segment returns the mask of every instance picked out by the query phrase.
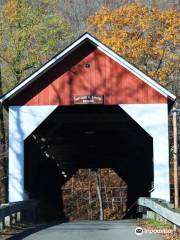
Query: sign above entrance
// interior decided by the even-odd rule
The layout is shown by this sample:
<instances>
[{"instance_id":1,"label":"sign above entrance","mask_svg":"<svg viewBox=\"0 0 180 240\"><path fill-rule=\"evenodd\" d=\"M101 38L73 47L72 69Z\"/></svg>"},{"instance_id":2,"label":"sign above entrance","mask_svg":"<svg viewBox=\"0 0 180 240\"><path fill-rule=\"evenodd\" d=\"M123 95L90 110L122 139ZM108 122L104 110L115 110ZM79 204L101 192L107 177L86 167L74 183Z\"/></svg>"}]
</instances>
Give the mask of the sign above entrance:
<instances>
[{"instance_id":1,"label":"sign above entrance","mask_svg":"<svg viewBox=\"0 0 180 240\"><path fill-rule=\"evenodd\" d=\"M104 102L104 97L101 95L88 95L84 96L75 96L74 99L74 104L103 104Z\"/></svg>"}]
</instances>

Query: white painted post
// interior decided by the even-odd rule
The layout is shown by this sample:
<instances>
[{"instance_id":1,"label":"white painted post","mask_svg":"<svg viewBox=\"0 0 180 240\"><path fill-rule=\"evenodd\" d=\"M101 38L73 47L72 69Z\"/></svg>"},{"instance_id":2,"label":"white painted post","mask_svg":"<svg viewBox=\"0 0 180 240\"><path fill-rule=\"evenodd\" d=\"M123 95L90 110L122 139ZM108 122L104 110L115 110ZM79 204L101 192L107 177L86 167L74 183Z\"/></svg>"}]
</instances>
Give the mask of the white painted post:
<instances>
[{"instance_id":1,"label":"white painted post","mask_svg":"<svg viewBox=\"0 0 180 240\"><path fill-rule=\"evenodd\" d=\"M4 220L5 224L5 227L10 227L11 225L11 217L10 216L6 216Z\"/></svg>"}]
</instances>

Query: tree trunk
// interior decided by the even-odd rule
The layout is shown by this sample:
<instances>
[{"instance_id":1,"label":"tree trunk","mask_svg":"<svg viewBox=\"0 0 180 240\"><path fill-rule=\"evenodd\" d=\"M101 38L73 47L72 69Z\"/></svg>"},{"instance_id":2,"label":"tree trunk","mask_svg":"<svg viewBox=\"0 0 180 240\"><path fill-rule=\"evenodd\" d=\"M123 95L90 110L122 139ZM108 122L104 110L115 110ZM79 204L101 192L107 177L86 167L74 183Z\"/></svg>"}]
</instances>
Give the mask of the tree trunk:
<instances>
[{"instance_id":1,"label":"tree trunk","mask_svg":"<svg viewBox=\"0 0 180 240\"><path fill-rule=\"evenodd\" d=\"M1 144L5 145L5 135L6 137L5 130L5 126L4 122L3 109L1 105L0 108L0 130L1 128L0 140ZM1 63L0 65L0 95L1 97L3 93L2 88L2 80L1 67Z\"/></svg>"},{"instance_id":2,"label":"tree trunk","mask_svg":"<svg viewBox=\"0 0 180 240\"><path fill-rule=\"evenodd\" d=\"M93 217L92 211L91 200L92 202L91 195L91 171L89 168L89 179L88 188L89 194L88 192L89 204L89 211L90 215L89 213L90 218L87 220L92 220L92 215Z\"/></svg>"},{"instance_id":3,"label":"tree trunk","mask_svg":"<svg viewBox=\"0 0 180 240\"><path fill-rule=\"evenodd\" d=\"M5 154L6 146L5 147L6 141L6 136L5 127L3 111L3 107L1 105L0 108L0 153L1 151L0 165L1 169L0 170L0 190L1 188L0 195L0 202L4 202L8 199L5 198L7 197L6 190L6 183L5 179L7 178L6 174L7 176L6 162L6 158ZM1 67L1 63L0 65L0 96L1 96L3 92L2 89L2 80Z\"/></svg>"},{"instance_id":4,"label":"tree trunk","mask_svg":"<svg viewBox=\"0 0 180 240\"><path fill-rule=\"evenodd\" d=\"M173 128L174 144L174 155L173 153L174 160L173 158L174 162L173 164L174 166L174 203L175 209L178 209L179 207L179 195L178 178L178 142L177 135L178 137L177 128L177 119L176 106L172 109L174 110L173 113Z\"/></svg>"},{"instance_id":5,"label":"tree trunk","mask_svg":"<svg viewBox=\"0 0 180 240\"><path fill-rule=\"evenodd\" d=\"M98 171L99 170L95 171L96 185L97 192L98 196L99 204L100 215L99 218L100 220L104 220L103 206L101 193L100 189L101 189L100 177Z\"/></svg>"}]
</instances>

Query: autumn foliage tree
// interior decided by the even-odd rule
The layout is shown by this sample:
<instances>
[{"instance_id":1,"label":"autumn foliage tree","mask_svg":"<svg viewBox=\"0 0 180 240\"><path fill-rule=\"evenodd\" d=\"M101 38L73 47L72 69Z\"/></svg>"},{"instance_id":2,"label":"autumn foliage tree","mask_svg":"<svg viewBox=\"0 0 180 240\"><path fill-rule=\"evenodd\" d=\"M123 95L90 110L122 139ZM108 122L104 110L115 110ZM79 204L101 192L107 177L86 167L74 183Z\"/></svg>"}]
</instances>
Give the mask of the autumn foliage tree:
<instances>
[{"instance_id":1,"label":"autumn foliage tree","mask_svg":"<svg viewBox=\"0 0 180 240\"><path fill-rule=\"evenodd\" d=\"M66 181L62 189L63 191L63 201L64 213L66 217L70 220L86 220L84 219L93 220L117 220L121 219L125 216L127 209L127 183L115 173L112 169L108 168L104 168L100 169L80 169L72 175L72 177Z\"/></svg>"},{"instance_id":2,"label":"autumn foliage tree","mask_svg":"<svg viewBox=\"0 0 180 240\"><path fill-rule=\"evenodd\" d=\"M29 75L50 58L54 54L65 46L72 36L70 26L61 15L58 6L58 0L52 0L31 1L23 0L9 0L4 2L0 9L0 95L17 85L21 80ZM5 158L6 130L4 115L4 113L1 106L0 113L0 180L1 181L6 178L5 174L6 170ZM3 188L0 182L0 201L1 203L3 192L2 194ZM4 167L4 174L3 171L3 165Z\"/></svg>"},{"instance_id":3,"label":"autumn foliage tree","mask_svg":"<svg viewBox=\"0 0 180 240\"><path fill-rule=\"evenodd\" d=\"M3 71L8 68L9 72L9 75L13 77L11 84L4 74L4 81L9 88L15 85L21 80L41 65L60 49L66 45L71 35L71 31L69 25L60 14L58 8L58 1L52 0L31 1L31 3L26 0L8 0L2 7L0 11L1 16L0 21L1 28L0 29L0 59L4 64Z\"/></svg>"},{"instance_id":4,"label":"autumn foliage tree","mask_svg":"<svg viewBox=\"0 0 180 240\"><path fill-rule=\"evenodd\" d=\"M180 57L178 49L180 42L180 12L174 9L162 10L156 7L148 7L144 5L132 3L133 4L128 4L116 9L111 10L104 6L94 15L88 18L87 25L88 30L97 36L97 38L110 47L116 52L135 65L148 75L164 84L166 84L179 70Z\"/></svg>"}]
</instances>

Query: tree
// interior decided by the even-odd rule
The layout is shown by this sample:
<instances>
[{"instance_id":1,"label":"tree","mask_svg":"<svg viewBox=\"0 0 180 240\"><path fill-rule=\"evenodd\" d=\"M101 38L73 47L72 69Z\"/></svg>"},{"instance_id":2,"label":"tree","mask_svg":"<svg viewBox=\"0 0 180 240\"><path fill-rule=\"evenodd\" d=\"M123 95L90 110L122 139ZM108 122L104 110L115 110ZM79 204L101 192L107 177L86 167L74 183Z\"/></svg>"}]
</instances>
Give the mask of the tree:
<instances>
[{"instance_id":1,"label":"tree","mask_svg":"<svg viewBox=\"0 0 180 240\"><path fill-rule=\"evenodd\" d=\"M1 15L0 22L1 27L0 32L0 59L4 67L4 71L11 72L7 75L12 75L11 84L6 78L4 73L4 79L3 81L8 89L13 86L41 65L60 49L66 45L71 35L70 25L65 21L63 17L59 15L59 11L57 7L58 4L56 0L50 1L51 0L31 1L31 5L28 0L8 0L3 6L0 12Z\"/></svg>"},{"instance_id":2,"label":"tree","mask_svg":"<svg viewBox=\"0 0 180 240\"><path fill-rule=\"evenodd\" d=\"M95 34L101 41L110 47L116 52L135 65L148 75L164 84L166 84L179 70L179 66L180 58L179 53L177 50L179 45L180 33L179 29L180 23L180 12L174 9L170 9L162 10L156 7L150 7L140 4L133 3L122 6L122 7L110 10L109 8L103 6L96 14L88 18L87 25L88 30Z\"/></svg>"},{"instance_id":3,"label":"tree","mask_svg":"<svg viewBox=\"0 0 180 240\"><path fill-rule=\"evenodd\" d=\"M98 168L95 172L96 184L97 193L99 202L99 212L100 210L99 220L104 220L103 205L102 197L101 192L101 182L100 173L98 172Z\"/></svg>"},{"instance_id":4,"label":"tree","mask_svg":"<svg viewBox=\"0 0 180 240\"><path fill-rule=\"evenodd\" d=\"M74 0L76 1L69 0L63 1L65 0L59 0L59 3L61 11L63 15L68 21L72 25L73 33L74 31L74 36L77 37L83 33L84 31L86 21L89 16L94 14L102 5L106 6L110 9L118 8L119 7L129 3L136 2L138 1L136 0ZM165 0L141 0L141 2L150 7L154 5L155 5L162 9L173 8L175 8L180 9L180 0L173 1Z\"/></svg>"},{"instance_id":5,"label":"tree","mask_svg":"<svg viewBox=\"0 0 180 240\"><path fill-rule=\"evenodd\" d=\"M127 0L79 0L74 1L70 0L65 0L67 1L61 0L59 0L63 16L71 23L75 37L77 37L83 33L84 31L85 26L86 22L86 19L95 12L103 5L105 5L109 7L110 9L121 6L127 2Z\"/></svg>"},{"instance_id":6,"label":"tree","mask_svg":"<svg viewBox=\"0 0 180 240\"><path fill-rule=\"evenodd\" d=\"M71 38L71 29L69 25L60 14L58 7L58 0L43 0L39 1L31 0L33 1L23 0L10 0L2 3L0 11L0 89L0 96L2 94L16 85L24 78L33 72L37 68L45 62L58 51L64 47ZM4 178L3 174L7 173L5 168L2 174L2 165L6 167L6 159L4 155L5 151L6 137L6 126L3 111L1 106L0 113L0 149L1 153L0 160L0 181ZM1 202L3 193L0 193Z\"/></svg>"}]
</instances>

